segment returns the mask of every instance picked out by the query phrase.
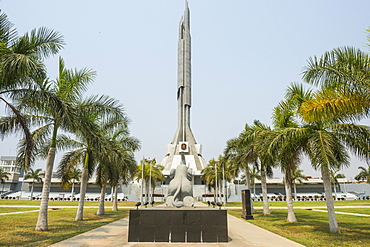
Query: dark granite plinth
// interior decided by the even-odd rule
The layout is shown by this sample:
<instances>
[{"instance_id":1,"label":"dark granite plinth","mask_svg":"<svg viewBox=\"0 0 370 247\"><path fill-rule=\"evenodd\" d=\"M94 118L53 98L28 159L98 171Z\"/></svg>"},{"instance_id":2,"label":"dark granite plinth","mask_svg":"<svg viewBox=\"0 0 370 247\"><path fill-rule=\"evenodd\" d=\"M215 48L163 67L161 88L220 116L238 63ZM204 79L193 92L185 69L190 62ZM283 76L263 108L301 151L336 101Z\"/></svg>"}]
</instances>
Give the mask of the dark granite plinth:
<instances>
[{"instance_id":1,"label":"dark granite plinth","mask_svg":"<svg viewBox=\"0 0 370 247\"><path fill-rule=\"evenodd\" d=\"M128 242L228 242L227 212L226 210L212 209L205 209L136 209L130 210Z\"/></svg>"}]
</instances>

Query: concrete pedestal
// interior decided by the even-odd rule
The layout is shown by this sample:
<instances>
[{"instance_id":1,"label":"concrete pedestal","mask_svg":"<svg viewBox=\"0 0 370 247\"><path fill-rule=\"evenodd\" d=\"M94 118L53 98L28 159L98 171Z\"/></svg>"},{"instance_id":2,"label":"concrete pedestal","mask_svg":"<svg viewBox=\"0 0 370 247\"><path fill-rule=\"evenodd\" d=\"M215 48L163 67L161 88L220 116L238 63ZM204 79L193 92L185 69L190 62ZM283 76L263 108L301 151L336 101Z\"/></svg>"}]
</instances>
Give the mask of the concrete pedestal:
<instances>
[{"instance_id":1,"label":"concrete pedestal","mask_svg":"<svg viewBox=\"0 0 370 247\"><path fill-rule=\"evenodd\" d=\"M131 242L228 242L227 211L218 209L151 209L134 209L130 210L129 221L129 228L128 241Z\"/></svg>"}]
</instances>

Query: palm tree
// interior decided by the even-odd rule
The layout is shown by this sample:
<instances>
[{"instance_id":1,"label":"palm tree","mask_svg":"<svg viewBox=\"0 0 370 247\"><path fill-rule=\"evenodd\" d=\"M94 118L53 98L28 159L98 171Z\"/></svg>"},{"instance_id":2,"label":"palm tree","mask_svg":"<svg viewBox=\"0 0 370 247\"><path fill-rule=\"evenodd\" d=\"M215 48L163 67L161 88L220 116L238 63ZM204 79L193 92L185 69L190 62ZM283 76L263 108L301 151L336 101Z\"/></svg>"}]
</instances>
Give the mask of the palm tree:
<instances>
[{"instance_id":1,"label":"palm tree","mask_svg":"<svg viewBox=\"0 0 370 247\"><path fill-rule=\"evenodd\" d=\"M227 197L228 193L227 192L227 182L231 183L232 178L236 177L235 176L235 172L232 168L230 160L225 157L226 156L220 155L219 155L218 159L220 164L219 169L220 176L221 176L219 184L220 184L220 190L223 195L225 206L227 202Z\"/></svg>"},{"instance_id":2,"label":"palm tree","mask_svg":"<svg viewBox=\"0 0 370 247\"><path fill-rule=\"evenodd\" d=\"M100 203L97 214L100 215L105 214L104 206L105 198L105 188L108 183L114 190L115 195L114 198L114 202L117 208L117 187L120 180L125 178L121 176L134 173L136 169L136 163L133 157L133 152L139 149L140 145L138 139L129 136L129 131L125 122L111 122L109 121L102 125L103 136L107 141L107 152L102 153L105 155L99 155L98 159L99 162L97 170L97 183L101 188Z\"/></svg>"},{"instance_id":3,"label":"palm tree","mask_svg":"<svg viewBox=\"0 0 370 247\"><path fill-rule=\"evenodd\" d=\"M133 152L125 152L124 156L116 166L115 166L117 170L116 174L118 174L118 179L112 179L111 181L111 185L114 189L114 195L113 200L112 211L117 211L118 209L118 197L117 199L118 191L118 187L121 183L126 185L131 181L133 180L135 176L137 171L137 167Z\"/></svg>"},{"instance_id":4,"label":"palm tree","mask_svg":"<svg viewBox=\"0 0 370 247\"><path fill-rule=\"evenodd\" d=\"M123 143L119 143L112 141L107 134L109 130L121 127L127 128L129 120L124 114L122 106L113 99L105 97L99 99L92 97L81 103L78 107L79 111L87 121L91 124L87 130L84 128L79 131L74 133L75 137L74 139L63 137L64 142L60 144L71 150L63 156L58 168L61 173L67 172L74 167L82 164L82 169L80 195L79 205L76 215L76 221L83 220L83 213L85 196L87 187L88 179L93 173L96 167L101 166L102 176L101 181L106 180L105 175L105 171L110 171L106 166L117 163L124 147L126 151L135 151L138 147L138 142L135 138L131 138L126 135L126 139ZM103 185L105 181L100 184Z\"/></svg>"},{"instance_id":5,"label":"palm tree","mask_svg":"<svg viewBox=\"0 0 370 247\"><path fill-rule=\"evenodd\" d=\"M334 189L335 199L337 199L337 193L336 189L339 184L338 179L339 178L345 178L345 175L343 174L338 174L339 170L340 169L333 169L335 170L330 170L330 179Z\"/></svg>"},{"instance_id":6,"label":"palm tree","mask_svg":"<svg viewBox=\"0 0 370 247\"><path fill-rule=\"evenodd\" d=\"M33 200L33 194L35 180L37 182L41 182L42 184L42 176L41 178L42 174L43 176L42 169L38 169L34 170L31 168L30 169L24 178L25 180L28 179L32 179L32 184L31 191L30 200Z\"/></svg>"},{"instance_id":7,"label":"palm tree","mask_svg":"<svg viewBox=\"0 0 370 247\"><path fill-rule=\"evenodd\" d=\"M350 164L348 151L349 151L359 157L369 157L369 149L368 144L370 140L370 129L366 126L351 124L341 124L316 122L306 126L304 131L306 136L308 145L306 151L310 159L314 169L320 169L322 174L329 219L329 224L330 232L334 232L340 233L334 210L330 176L330 169L340 169L341 166L347 166Z\"/></svg>"},{"instance_id":8,"label":"palm tree","mask_svg":"<svg viewBox=\"0 0 370 247\"><path fill-rule=\"evenodd\" d=\"M59 60L59 75L57 80L47 85L50 91L48 103L45 108L39 109L47 115L50 119L49 123L52 128L52 133L50 145L46 161L46 170L39 215L35 230L40 231L48 230L47 214L48 204L48 199L50 191L51 181L51 177L56 153L57 141L57 134L59 129L63 129L68 131L79 131L83 128L86 127L87 121L81 122L82 118L79 117L76 107L73 107L86 89L88 84L92 82L95 76L95 72L88 69L76 70L70 70L65 68L65 63L61 57ZM40 102L35 102L31 105L40 107ZM43 107L45 102L42 102Z\"/></svg>"},{"instance_id":9,"label":"palm tree","mask_svg":"<svg viewBox=\"0 0 370 247\"><path fill-rule=\"evenodd\" d=\"M360 181L361 180L366 180L370 185L370 166L368 163L368 168L366 169L365 167L361 166L358 167L359 170L360 168L360 173L356 175L355 179Z\"/></svg>"},{"instance_id":10,"label":"palm tree","mask_svg":"<svg viewBox=\"0 0 370 247\"><path fill-rule=\"evenodd\" d=\"M311 98L310 91L304 91L302 85L292 84L288 88L285 96L285 100L279 102L278 106L274 108L272 119L275 129L265 135L264 143L262 144L263 150L267 150L274 157L273 159L278 162L284 174L286 199L288 211L287 222L297 222L293 207L292 186L293 182L292 177L292 171L297 170L303 156L304 144L304 139L294 139L295 135L291 135L291 130L298 130L300 126L299 126L296 114L297 108L304 101Z\"/></svg>"},{"instance_id":11,"label":"palm tree","mask_svg":"<svg viewBox=\"0 0 370 247\"><path fill-rule=\"evenodd\" d=\"M262 144L266 134L272 131L271 130L270 127L263 124L259 120L254 120L254 125L250 126L246 123L244 131L240 133L238 137L227 142L227 146L224 152L226 157L231 157L232 159L231 163L234 168L233 169L237 171L241 169L237 167L239 166L243 167L245 171L246 177L249 177L247 180L249 184L250 179L250 170L245 164L252 164L261 167L261 183L263 198L263 207L264 215L270 214L270 211L268 203L267 190L267 177L272 177L272 169L274 162L268 152L262 148Z\"/></svg>"},{"instance_id":12,"label":"palm tree","mask_svg":"<svg viewBox=\"0 0 370 247\"><path fill-rule=\"evenodd\" d=\"M151 199L150 197L151 202L154 202L154 193L157 183L158 182L163 181L165 180L164 176L162 172L164 170L164 166L158 165L157 166L155 161L154 163L151 163L152 167L151 166L150 176L151 178L149 182L151 190L150 192L151 194Z\"/></svg>"},{"instance_id":13,"label":"palm tree","mask_svg":"<svg viewBox=\"0 0 370 247\"><path fill-rule=\"evenodd\" d=\"M267 188L267 178L271 178L273 175L272 168L276 163L272 158L269 152L264 149L264 145L266 136L271 132L271 128L267 125L263 124L258 120L254 120L253 125L251 126L246 125L244 134L242 132L242 145L244 145L246 157L250 164L252 164L256 167L260 167L260 176L262 192L263 202L263 214L266 215L270 214L270 211L268 203Z\"/></svg>"},{"instance_id":14,"label":"palm tree","mask_svg":"<svg viewBox=\"0 0 370 247\"><path fill-rule=\"evenodd\" d=\"M81 135L77 135L75 139L70 138L66 136L60 136L60 139L65 140L61 143L58 144L66 149L67 147L71 150L64 154L58 166L58 173L63 175L64 174L68 174L71 170L75 169L79 166L82 166L82 170L80 180L80 190L79 203L76 215L76 221L83 220L83 212L87 186L88 180L94 172L98 164L97 158L96 156L100 154L99 150L101 147L102 143L99 142L98 138L95 137L87 140L85 136Z\"/></svg>"},{"instance_id":15,"label":"palm tree","mask_svg":"<svg viewBox=\"0 0 370 247\"><path fill-rule=\"evenodd\" d=\"M349 165L349 151L358 157L368 159L370 154L369 150L370 130L369 126L358 125L351 123L341 123L326 121L315 121L317 122L305 123L296 127L287 128L280 130L279 137L275 140L274 145L282 145L282 150L281 154L284 155L286 150L300 150L299 154L302 152L308 155L314 169L320 169L323 180L329 219L329 224L330 232L340 233L335 214L330 177L330 169L339 169L340 167ZM292 87L300 90L289 90L289 95L288 99L296 100L296 112L299 112L301 106L305 99L310 99L310 92L303 92L297 87Z\"/></svg>"},{"instance_id":16,"label":"palm tree","mask_svg":"<svg viewBox=\"0 0 370 247\"><path fill-rule=\"evenodd\" d=\"M136 174L137 180L138 181L143 178L143 180L145 183L145 202L149 202L152 198L149 198L151 193L153 192L155 187L156 181L162 181L165 179L163 174L162 173L162 169L163 171L164 167L159 165L156 165L156 159L145 159L145 158L140 162L143 162L142 165L138 165ZM149 187L151 187L152 191L149 190Z\"/></svg>"},{"instance_id":17,"label":"palm tree","mask_svg":"<svg viewBox=\"0 0 370 247\"><path fill-rule=\"evenodd\" d=\"M295 201L297 201L297 192L296 185L297 183L300 184L304 181L303 180L307 181L309 179L304 175L303 174L303 170L301 170L297 168L298 169L293 170L292 173L291 178L293 182L294 192Z\"/></svg>"},{"instance_id":18,"label":"palm tree","mask_svg":"<svg viewBox=\"0 0 370 247\"><path fill-rule=\"evenodd\" d=\"M3 170L3 168L0 168L0 181L3 185L2 191L2 195L4 191L5 180L9 179L9 177L11 174Z\"/></svg>"},{"instance_id":19,"label":"palm tree","mask_svg":"<svg viewBox=\"0 0 370 247\"><path fill-rule=\"evenodd\" d=\"M235 177L235 171L231 165L230 160L224 156L220 155L217 160L213 159L210 160L208 165L201 172L201 179L206 182L209 190L213 189L214 193L214 202L218 201L219 195L223 194L226 204L226 196L224 192L225 186L225 181L230 182L233 177Z\"/></svg>"},{"instance_id":20,"label":"palm tree","mask_svg":"<svg viewBox=\"0 0 370 247\"><path fill-rule=\"evenodd\" d=\"M46 157L46 165L45 180L43 185L42 196L38 220L35 229L39 231L48 230L48 201L51 183L51 178L57 146L57 135L59 130L70 132L75 132L88 131L93 128L92 124L87 118L83 118L82 115L90 111L94 108L92 103L84 109L84 112L77 108L77 104L81 97L83 92L87 90L87 85L92 82L96 72L87 69L77 70L69 70L65 68L63 59L59 58L59 77L54 81L50 81L46 79L41 82L37 83L38 89L31 94L27 94L21 99L19 107L22 110L33 113L35 115L30 117L39 128L33 132L32 137L37 143L35 148L31 155L35 156L38 155ZM19 153L21 158L19 162L23 165L22 161L25 154L25 142L19 144ZM47 152L39 153L39 150L46 147L42 143L48 143ZM49 142L45 141L49 138Z\"/></svg>"},{"instance_id":21,"label":"palm tree","mask_svg":"<svg viewBox=\"0 0 370 247\"><path fill-rule=\"evenodd\" d=\"M255 165L253 166L251 167L253 168L249 168L250 172L249 175L250 173L250 181L252 182L250 182L253 186L254 199L255 197L256 199L256 180L261 180L261 177L260 172L261 172L258 167L259 166Z\"/></svg>"},{"instance_id":22,"label":"palm tree","mask_svg":"<svg viewBox=\"0 0 370 247\"><path fill-rule=\"evenodd\" d=\"M341 48L337 48L323 54L320 58L314 57L310 59L303 73L303 78L307 83L320 86L320 90L314 94L312 100L305 102L299 110L303 118L307 121L321 121L337 119L344 120L359 119L363 117L368 117L370 113L370 93L369 95L370 85L369 81L370 77L369 65L370 67L370 58L368 54L352 47L345 47Z\"/></svg>"},{"instance_id":23,"label":"palm tree","mask_svg":"<svg viewBox=\"0 0 370 247\"><path fill-rule=\"evenodd\" d=\"M213 189L214 195L214 202L216 202L218 197L217 193L216 195L217 187L218 185L215 183L219 183L215 181L221 178L220 173L217 174L217 179L216 178L216 171L218 164L216 163L218 163L215 159L211 159L208 164L201 172L201 179L206 182L207 185L209 190Z\"/></svg>"},{"instance_id":24,"label":"palm tree","mask_svg":"<svg viewBox=\"0 0 370 247\"><path fill-rule=\"evenodd\" d=\"M224 158L229 161L229 167L230 173L234 178L239 177L239 176L243 171L245 179L241 180L245 182L246 189L251 190L250 179L249 168L248 163L244 160L245 156L243 154L243 149L239 142L241 141L237 138L235 138L227 141L226 147L224 153Z\"/></svg>"},{"instance_id":25,"label":"palm tree","mask_svg":"<svg viewBox=\"0 0 370 247\"><path fill-rule=\"evenodd\" d=\"M5 13L0 13L0 43L2 44L0 54L1 63L0 64L0 79L2 87L14 89L28 84L27 79L33 79L43 77L45 74L45 67L42 61L51 55L57 54L64 46L63 36L57 32L44 27L37 29L33 29L31 32L19 37L13 23L11 23Z\"/></svg>"},{"instance_id":26,"label":"palm tree","mask_svg":"<svg viewBox=\"0 0 370 247\"><path fill-rule=\"evenodd\" d=\"M292 175L292 170L297 169L299 162L300 164L301 151L298 145L293 145L296 144L285 139L285 131L287 130L283 129L276 129L265 137L264 149L274 157L273 159L280 167L284 175L284 182L286 198L288 212L287 219L288 222L297 222L293 207L292 186L292 180L291 173Z\"/></svg>"},{"instance_id":27,"label":"palm tree","mask_svg":"<svg viewBox=\"0 0 370 247\"><path fill-rule=\"evenodd\" d=\"M72 185L71 194L71 198L73 199L74 197L75 183L80 181L81 174L82 174L81 170L76 168L72 168L70 171L66 172L60 171L59 169L58 174L61 179L61 187L65 190L69 189Z\"/></svg>"},{"instance_id":28,"label":"palm tree","mask_svg":"<svg viewBox=\"0 0 370 247\"><path fill-rule=\"evenodd\" d=\"M110 168L108 166L98 165L97 172L96 170L97 176L97 183L98 185L101 189L100 197L100 201L99 206L97 211L97 215L104 215L105 213L104 203L105 201L106 187L108 183L108 181L109 171L106 169Z\"/></svg>"},{"instance_id":29,"label":"palm tree","mask_svg":"<svg viewBox=\"0 0 370 247\"><path fill-rule=\"evenodd\" d=\"M11 111L14 115L13 122L17 124L8 124L8 121L1 121L0 126L0 133L2 133L2 138L6 135L13 133L16 130L22 130L26 139L26 147L24 155L24 159L25 171L29 168L33 161L31 160L33 144L29 129L28 123L19 110L10 100L17 101L21 99L26 95L30 95L34 90L33 86L34 82L45 76L46 70L42 60L59 52L63 47L64 43L62 35L57 32L44 27L32 30L31 32L19 37L16 30L5 13L0 13L0 101L4 103Z\"/></svg>"}]
</instances>

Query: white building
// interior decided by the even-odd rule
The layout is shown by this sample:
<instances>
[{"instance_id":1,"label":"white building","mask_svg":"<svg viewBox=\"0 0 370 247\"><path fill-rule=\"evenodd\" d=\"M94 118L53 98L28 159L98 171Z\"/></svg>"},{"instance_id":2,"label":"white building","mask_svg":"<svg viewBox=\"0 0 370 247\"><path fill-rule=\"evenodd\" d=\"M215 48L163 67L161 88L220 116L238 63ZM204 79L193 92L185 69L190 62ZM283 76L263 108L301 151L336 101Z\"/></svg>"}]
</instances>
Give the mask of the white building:
<instances>
[{"instance_id":1,"label":"white building","mask_svg":"<svg viewBox=\"0 0 370 247\"><path fill-rule=\"evenodd\" d=\"M12 192L16 191L19 183L19 178L23 175L23 171L17 166L16 161L16 157L14 156L1 156L0 159L0 168L5 172L11 173L8 175L9 179L5 180L4 184L1 185L0 188L1 193Z\"/></svg>"}]
</instances>

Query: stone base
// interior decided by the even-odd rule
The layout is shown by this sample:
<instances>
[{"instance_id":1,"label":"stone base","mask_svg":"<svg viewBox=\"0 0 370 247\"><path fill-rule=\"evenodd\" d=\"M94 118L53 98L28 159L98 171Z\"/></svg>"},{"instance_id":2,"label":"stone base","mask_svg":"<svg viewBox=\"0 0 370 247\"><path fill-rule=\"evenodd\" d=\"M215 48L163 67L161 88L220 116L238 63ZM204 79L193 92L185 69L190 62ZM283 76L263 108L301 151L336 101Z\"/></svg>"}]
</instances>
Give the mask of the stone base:
<instances>
[{"instance_id":1,"label":"stone base","mask_svg":"<svg viewBox=\"0 0 370 247\"><path fill-rule=\"evenodd\" d=\"M254 219L253 215L242 215L242 219L243 218L247 220L252 219L253 220Z\"/></svg>"},{"instance_id":2,"label":"stone base","mask_svg":"<svg viewBox=\"0 0 370 247\"><path fill-rule=\"evenodd\" d=\"M129 227L128 242L228 242L227 210L217 209L153 209L134 209L130 210L129 221Z\"/></svg>"},{"instance_id":3,"label":"stone base","mask_svg":"<svg viewBox=\"0 0 370 247\"><path fill-rule=\"evenodd\" d=\"M174 196L168 196L166 200L166 206L169 207L175 207L179 208L181 207L185 207L189 208L194 206L194 198L190 196L186 196L183 200L182 202L177 202L177 204L173 205Z\"/></svg>"}]
</instances>

